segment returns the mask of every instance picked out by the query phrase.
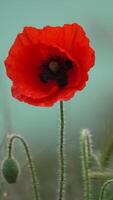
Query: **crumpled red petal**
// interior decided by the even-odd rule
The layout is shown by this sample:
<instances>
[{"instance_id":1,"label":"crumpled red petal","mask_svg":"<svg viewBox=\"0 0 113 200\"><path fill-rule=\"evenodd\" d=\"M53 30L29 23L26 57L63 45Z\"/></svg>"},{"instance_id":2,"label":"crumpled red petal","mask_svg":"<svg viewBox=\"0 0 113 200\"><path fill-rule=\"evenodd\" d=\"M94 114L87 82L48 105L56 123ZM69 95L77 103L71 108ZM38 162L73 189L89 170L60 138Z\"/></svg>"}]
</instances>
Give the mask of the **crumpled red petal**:
<instances>
[{"instance_id":1,"label":"crumpled red petal","mask_svg":"<svg viewBox=\"0 0 113 200\"><path fill-rule=\"evenodd\" d=\"M75 88L71 90L69 89L67 89L67 92L63 91L65 93L62 93L62 96L58 91L52 94L45 98L35 99L31 97L28 97L23 94L19 93L19 92L18 88L17 88L13 86L12 89L12 93L13 97L14 97L20 101L25 102L34 106L43 106L47 107L54 106L52 105L58 101L66 101L73 97L75 94Z\"/></svg>"},{"instance_id":2,"label":"crumpled red petal","mask_svg":"<svg viewBox=\"0 0 113 200\"><path fill-rule=\"evenodd\" d=\"M75 23L71 24L64 24L64 26L59 26L55 27L47 26L42 29L37 29L32 27L28 27L24 28L24 32L23 33L27 35L30 40L32 40L33 43L37 43L39 41L43 41L43 43L51 45L54 45L66 51L75 59L84 67L84 69L88 71L90 67L93 67L95 58L94 60L95 55L94 54L94 50L90 47L89 42L89 40L85 33L85 32L81 26L78 24ZM34 33L34 37L32 37L33 35Z\"/></svg>"}]
</instances>

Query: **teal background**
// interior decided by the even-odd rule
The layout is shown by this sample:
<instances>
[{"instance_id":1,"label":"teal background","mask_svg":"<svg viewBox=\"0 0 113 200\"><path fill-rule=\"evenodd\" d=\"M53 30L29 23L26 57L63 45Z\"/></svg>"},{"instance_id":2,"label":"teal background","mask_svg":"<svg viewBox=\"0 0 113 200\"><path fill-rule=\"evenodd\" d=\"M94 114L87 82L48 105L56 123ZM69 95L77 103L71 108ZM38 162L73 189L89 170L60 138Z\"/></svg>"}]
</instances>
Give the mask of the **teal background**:
<instances>
[{"instance_id":1,"label":"teal background","mask_svg":"<svg viewBox=\"0 0 113 200\"><path fill-rule=\"evenodd\" d=\"M96 62L94 68L92 68L89 74L89 80L86 87L83 91L76 94L73 99L65 103L65 111L66 125L65 129L66 137L66 149L68 164L67 198L68 200L71 194L71 200L76 199L80 199L81 175L81 171L79 170L80 158L80 147L79 143L81 130L84 128L90 129L93 136L96 148L102 150L104 147L105 141L107 137L108 128L112 131L112 124L113 108L112 104L113 100L113 16L112 12L113 4L112 0L105 1L101 0L100 1L96 0L95 1L89 0L84 1L82 0L27 0L0 0L0 143L2 143L3 137L6 132L20 134L27 139L31 147L33 153L33 157L40 161L39 167L40 175L40 182L43 186L41 189L42 196L49 200L53 199L54 194L57 189L51 185L55 178L56 180L57 160L57 152L59 125L59 103L57 103L52 107L48 108L42 107L34 107L18 101L11 96L10 87L11 89L11 81L6 76L3 62L6 57L11 46L17 34L22 31L24 26L29 26L42 27L45 25L62 25L65 23L69 23L76 22L82 25L86 31L91 41L91 46L95 49L96 55ZM7 185L12 200L19 199L19 197L15 196L19 191L18 187L14 186L14 189L10 188ZM71 186L74 180L76 180L76 188ZM22 195L24 195L23 189L21 193L21 199L25 199ZM22 155L18 155L19 159L23 159ZM48 196L44 196L47 188ZM17 145L18 148L20 153L21 147ZM50 185L48 184L48 180L50 180ZM27 200L30 198L28 195ZM55 166L53 168L53 162Z\"/></svg>"}]
</instances>

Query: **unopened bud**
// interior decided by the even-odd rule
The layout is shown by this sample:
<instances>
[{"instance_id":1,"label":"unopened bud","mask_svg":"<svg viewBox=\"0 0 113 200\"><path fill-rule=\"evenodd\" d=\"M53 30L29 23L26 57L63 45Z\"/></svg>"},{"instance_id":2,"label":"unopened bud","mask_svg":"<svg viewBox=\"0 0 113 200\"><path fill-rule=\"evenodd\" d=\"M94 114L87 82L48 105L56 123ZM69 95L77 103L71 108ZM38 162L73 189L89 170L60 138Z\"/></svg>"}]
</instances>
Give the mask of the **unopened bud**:
<instances>
[{"instance_id":1,"label":"unopened bud","mask_svg":"<svg viewBox=\"0 0 113 200\"><path fill-rule=\"evenodd\" d=\"M17 162L14 158L8 158L4 160L3 159L2 168L2 172L4 177L8 183L13 184L11 183L16 183L17 177L18 179L19 171L19 166Z\"/></svg>"}]
</instances>

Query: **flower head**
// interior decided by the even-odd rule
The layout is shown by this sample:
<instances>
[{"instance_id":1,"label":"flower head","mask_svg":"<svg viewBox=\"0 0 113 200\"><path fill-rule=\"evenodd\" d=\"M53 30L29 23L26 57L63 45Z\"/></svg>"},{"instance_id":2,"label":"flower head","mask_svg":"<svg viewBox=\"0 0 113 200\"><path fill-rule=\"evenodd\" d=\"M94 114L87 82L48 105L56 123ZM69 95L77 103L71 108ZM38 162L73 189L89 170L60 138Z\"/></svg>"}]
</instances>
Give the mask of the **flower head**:
<instances>
[{"instance_id":1,"label":"flower head","mask_svg":"<svg viewBox=\"0 0 113 200\"><path fill-rule=\"evenodd\" d=\"M9 54L5 61L5 64L8 77L12 80L12 95L19 100L37 106L52 106L55 102L63 100L66 101L73 97L76 92L84 88L88 79L88 72L93 65L95 61L95 57L94 50L90 47L89 40L86 35L85 32L81 26L75 23L71 24L66 24L62 26L50 27L52 26L47 26L41 29L36 28L32 27L25 27L22 33L18 34L16 39L9 52Z\"/></svg>"}]
</instances>

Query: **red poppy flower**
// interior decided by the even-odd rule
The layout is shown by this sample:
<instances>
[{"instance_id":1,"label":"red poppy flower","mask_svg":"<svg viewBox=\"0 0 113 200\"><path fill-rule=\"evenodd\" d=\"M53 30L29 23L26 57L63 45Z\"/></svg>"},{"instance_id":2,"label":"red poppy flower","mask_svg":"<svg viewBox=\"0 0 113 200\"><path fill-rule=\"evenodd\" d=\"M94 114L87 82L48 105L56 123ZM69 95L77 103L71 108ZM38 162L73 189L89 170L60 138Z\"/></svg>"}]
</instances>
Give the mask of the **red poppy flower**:
<instances>
[{"instance_id":1,"label":"red poppy flower","mask_svg":"<svg viewBox=\"0 0 113 200\"><path fill-rule=\"evenodd\" d=\"M66 101L73 97L76 92L84 88L88 79L88 71L94 64L95 59L94 50L90 47L89 40L86 35L83 29L80 25L75 23L71 24L65 24L63 27L59 26L55 27L47 26L41 29L39 29L32 27L25 27L22 33L18 34L16 39L10 50L7 58L5 61L6 69L8 77L12 80L12 95L19 100L23 101L36 106L52 106L55 102L63 100Z\"/></svg>"}]
</instances>

